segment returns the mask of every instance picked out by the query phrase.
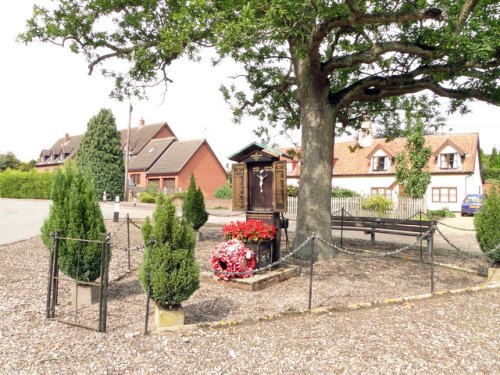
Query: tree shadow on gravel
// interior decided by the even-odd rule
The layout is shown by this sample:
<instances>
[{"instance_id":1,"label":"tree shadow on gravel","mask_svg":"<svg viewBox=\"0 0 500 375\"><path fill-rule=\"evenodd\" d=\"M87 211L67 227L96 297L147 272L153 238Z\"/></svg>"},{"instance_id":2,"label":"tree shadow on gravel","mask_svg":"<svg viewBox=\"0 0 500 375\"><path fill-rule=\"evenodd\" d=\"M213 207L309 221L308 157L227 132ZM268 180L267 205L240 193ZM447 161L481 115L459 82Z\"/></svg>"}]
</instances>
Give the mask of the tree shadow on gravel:
<instances>
[{"instance_id":1,"label":"tree shadow on gravel","mask_svg":"<svg viewBox=\"0 0 500 375\"><path fill-rule=\"evenodd\" d=\"M184 306L185 312L185 324L193 324L207 322L220 321L230 315L235 306L234 302L228 299L218 297L214 298L191 304Z\"/></svg>"},{"instance_id":2,"label":"tree shadow on gravel","mask_svg":"<svg viewBox=\"0 0 500 375\"><path fill-rule=\"evenodd\" d=\"M144 294L144 291L141 286L137 278L132 280L123 280L110 284L108 289L109 293L109 298L116 300L121 300L129 298L135 295Z\"/></svg>"}]
</instances>

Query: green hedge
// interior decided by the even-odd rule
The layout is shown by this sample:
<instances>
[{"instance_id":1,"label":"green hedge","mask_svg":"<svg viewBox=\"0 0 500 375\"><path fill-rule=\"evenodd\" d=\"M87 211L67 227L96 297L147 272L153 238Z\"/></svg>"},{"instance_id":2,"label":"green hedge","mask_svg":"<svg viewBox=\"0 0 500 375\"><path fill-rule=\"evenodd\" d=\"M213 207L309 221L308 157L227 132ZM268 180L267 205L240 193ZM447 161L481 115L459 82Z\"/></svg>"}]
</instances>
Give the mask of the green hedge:
<instances>
[{"instance_id":1,"label":"green hedge","mask_svg":"<svg viewBox=\"0 0 500 375\"><path fill-rule=\"evenodd\" d=\"M230 184L226 183L226 184L222 186L215 190L214 195L215 198L223 199L227 199L232 198L232 187Z\"/></svg>"},{"instance_id":2,"label":"green hedge","mask_svg":"<svg viewBox=\"0 0 500 375\"><path fill-rule=\"evenodd\" d=\"M49 199L51 186L54 174L53 172L38 172L35 170L31 170L26 172L8 169L0 174L0 197L7 198L30 199Z\"/></svg>"}]
</instances>

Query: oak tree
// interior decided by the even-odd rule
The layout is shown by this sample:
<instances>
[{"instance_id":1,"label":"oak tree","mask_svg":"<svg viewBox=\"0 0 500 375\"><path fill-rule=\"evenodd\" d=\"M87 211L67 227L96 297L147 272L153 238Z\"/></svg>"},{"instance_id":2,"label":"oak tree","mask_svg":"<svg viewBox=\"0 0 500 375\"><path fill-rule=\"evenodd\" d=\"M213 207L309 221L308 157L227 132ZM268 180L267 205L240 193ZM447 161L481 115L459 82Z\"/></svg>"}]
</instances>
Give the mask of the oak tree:
<instances>
[{"instance_id":1,"label":"oak tree","mask_svg":"<svg viewBox=\"0 0 500 375\"><path fill-rule=\"evenodd\" d=\"M250 0L200 0L189 2L150 0L146 1L124 0L58 0L53 11L37 6L20 40L26 42L37 40L65 45L88 60L90 74L98 66L105 64L104 74L113 78L116 84L112 94L120 100L129 95L143 96L145 87L171 81L165 70L172 61L182 56L197 59L199 50L214 46L220 58L229 57L242 64L245 73L238 77L245 81L243 87L237 83L221 89L232 105L237 118L246 114L257 116L266 124L260 129L264 134L269 127L281 126L285 129L301 128L302 163L298 211L296 241L301 242L313 232L326 240L331 240L329 203L332 181L332 158L335 133L359 126L363 117L369 115L375 122L395 127L401 122L399 111L409 105L421 108L436 95L450 99L450 111L466 111L467 100L479 100L494 104L500 103L498 84L499 45L499 3L494 0L373 1L281 0L272 1ZM122 60L129 63L129 70L111 71L106 60ZM431 94L411 102L408 95ZM331 253L324 248L323 257Z\"/></svg>"}]
</instances>

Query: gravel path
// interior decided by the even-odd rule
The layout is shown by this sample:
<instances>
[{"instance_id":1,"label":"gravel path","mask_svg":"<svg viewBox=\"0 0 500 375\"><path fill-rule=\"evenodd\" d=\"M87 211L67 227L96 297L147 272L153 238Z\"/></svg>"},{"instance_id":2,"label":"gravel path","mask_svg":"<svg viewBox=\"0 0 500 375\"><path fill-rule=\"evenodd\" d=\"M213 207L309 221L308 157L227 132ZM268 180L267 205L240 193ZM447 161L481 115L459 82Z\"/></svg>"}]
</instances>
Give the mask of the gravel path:
<instances>
[{"instance_id":1,"label":"gravel path","mask_svg":"<svg viewBox=\"0 0 500 375\"><path fill-rule=\"evenodd\" d=\"M500 318L499 312L500 289L458 295L437 297L430 300L347 312L337 312L319 316L304 315L272 321L221 329L200 329L143 336L145 296L137 281L136 272L127 273L126 253L115 248L111 265L111 280L120 279L111 283L107 334L102 334L44 318L47 271L47 253L38 238L30 240L0 247L0 374L7 374L211 374L380 374L401 373L416 374L500 373ZM316 263L313 306L343 306L349 303L429 292L428 266L407 260L388 258L363 260L362 267L357 259L339 255L334 261ZM280 311L304 309L307 305L308 274L304 271L301 276L259 292L250 292L226 288L203 282L201 288L185 303L187 323L252 318ZM453 289L484 283L484 278L439 267L436 271L437 289ZM61 297L57 312L62 319L72 319L71 308L66 303L70 283L63 280L60 287ZM197 255L201 268L207 265L211 241L197 244ZM140 251L133 251L131 260L133 268L138 266L142 255ZM119 249L125 238L122 230L114 238ZM140 245L139 233L133 233L132 244ZM116 230L116 225L108 223L110 231ZM481 260L473 259L473 265L477 267Z\"/></svg>"}]
</instances>

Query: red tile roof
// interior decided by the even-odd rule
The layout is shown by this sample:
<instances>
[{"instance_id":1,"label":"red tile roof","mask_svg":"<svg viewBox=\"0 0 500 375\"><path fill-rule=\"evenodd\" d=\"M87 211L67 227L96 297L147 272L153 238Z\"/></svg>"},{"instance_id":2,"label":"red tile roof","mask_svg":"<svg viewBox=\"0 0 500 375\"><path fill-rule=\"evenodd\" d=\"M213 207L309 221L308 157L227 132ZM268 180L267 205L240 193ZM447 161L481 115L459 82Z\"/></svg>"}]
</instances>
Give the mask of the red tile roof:
<instances>
[{"instance_id":1,"label":"red tile roof","mask_svg":"<svg viewBox=\"0 0 500 375\"><path fill-rule=\"evenodd\" d=\"M428 163L428 167L431 173L473 173L479 145L479 137L478 133L465 133L462 134L429 135L425 136L425 145L430 146L433 154ZM361 148L356 148L357 140L336 143L334 147L334 165L333 176L376 175L391 175L395 174L395 161L392 160L390 169L386 171L372 171L370 166L371 160L371 156L379 149L387 153L391 158L404 150L406 145L406 138L397 138L388 142L383 138L379 139L373 139L372 146ZM458 169L439 169L435 153L440 151L448 145L456 149L460 154L464 154L463 165ZM300 176L300 163L299 162L292 172L288 174L291 178ZM281 149L280 150L285 151L288 149Z\"/></svg>"}]
</instances>

